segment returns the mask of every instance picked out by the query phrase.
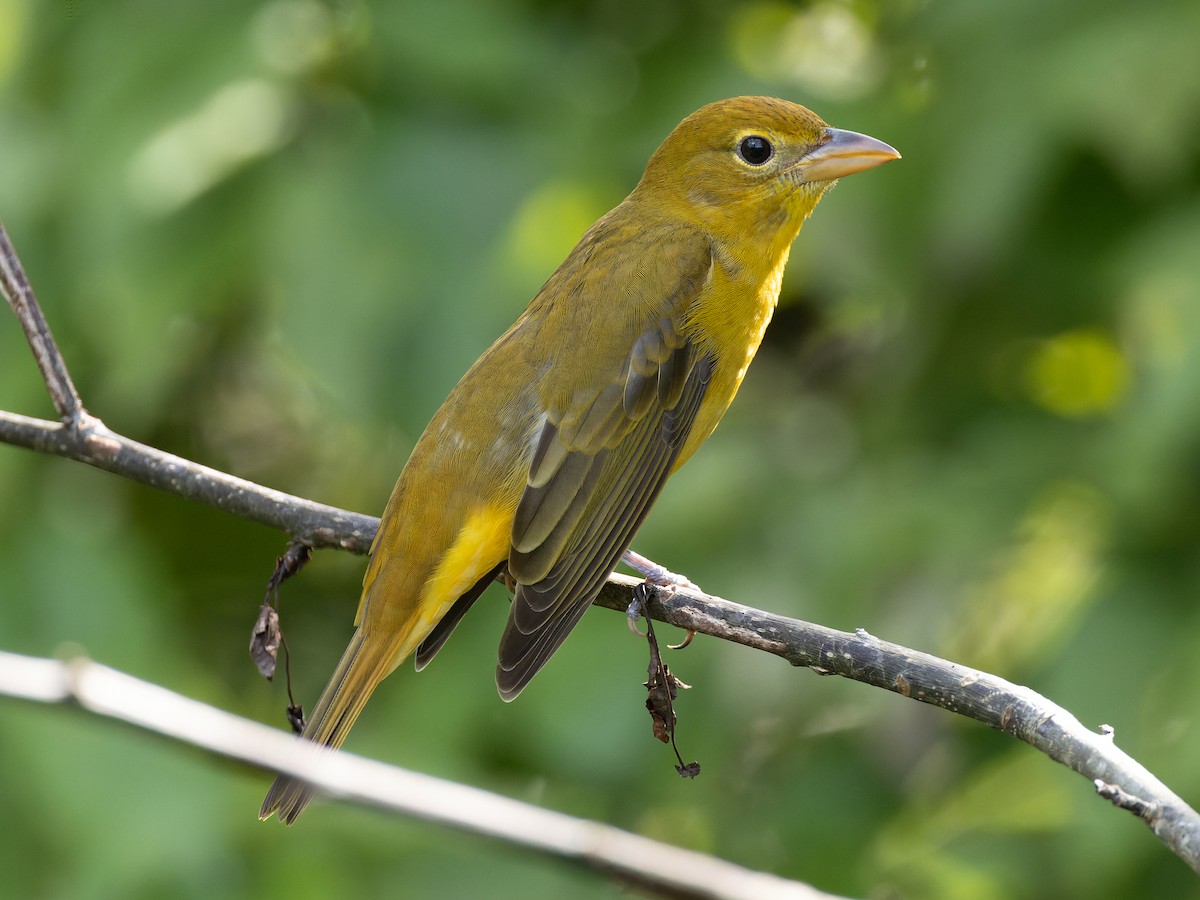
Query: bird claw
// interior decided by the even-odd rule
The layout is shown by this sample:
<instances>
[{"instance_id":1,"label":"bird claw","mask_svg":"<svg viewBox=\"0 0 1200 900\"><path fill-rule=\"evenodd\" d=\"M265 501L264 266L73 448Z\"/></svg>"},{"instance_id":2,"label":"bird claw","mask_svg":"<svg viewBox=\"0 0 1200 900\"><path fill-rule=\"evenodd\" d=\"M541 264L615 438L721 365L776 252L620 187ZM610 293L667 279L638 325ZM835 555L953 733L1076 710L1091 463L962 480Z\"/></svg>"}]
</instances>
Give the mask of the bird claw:
<instances>
[{"instance_id":1,"label":"bird claw","mask_svg":"<svg viewBox=\"0 0 1200 900\"><path fill-rule=\"evenodd\" d=\"M673 650L680 650L684 649L690 645L697 633L694 629L687 629L683 640L676 644L668 644L666 648Z\"/></svg>"},{"instance_id":2,"label":"bird claw","mask_svg":"<svg viewBox=\"0 0 1200 900\"><path fill-rule=\"evenodd\" d=\"M640 630L637 623L640 616L640 612L633 612L632 604L630 609L627 613L627 622L630 632L641 639L647 637L647 633Z\"/></svg>"},{"instance_id":3,"label":"bird claw","mask_svg":"<svg viewBox=\"0 0 1200 900\"><path fill-rule=\"evenodd\" d=\"M651 586L671 591L684 587L700 592L696 585L685 578L674 574L632 551L627 551L623 558L625 562L643 574L646 580L634 588L633 596L626 612L629 629L638 637L647 637L650 631L642 632L637 623L643 613L643 609ZM695 630L687 629L683 640L677 644L668 644L667 648L673 650L683 649L690 645L696 634ZM658 576L667 576L667 580L657 580L649 574L648 569Z\"/></svg>"},{"instance_id":4,"label":"bird claw","mask_svg":"<svg viewBox=\"0 0 1200 900\"><path fill-rule=\"evenodd\" d=\"M649 633L642 632L638 626L638 622L642 615L643 605L643 599L645 591L644 585L640 585L634 589L632 598L626 611L628 627L633 634L644 639Z\"/></svg>"}]
</instances>

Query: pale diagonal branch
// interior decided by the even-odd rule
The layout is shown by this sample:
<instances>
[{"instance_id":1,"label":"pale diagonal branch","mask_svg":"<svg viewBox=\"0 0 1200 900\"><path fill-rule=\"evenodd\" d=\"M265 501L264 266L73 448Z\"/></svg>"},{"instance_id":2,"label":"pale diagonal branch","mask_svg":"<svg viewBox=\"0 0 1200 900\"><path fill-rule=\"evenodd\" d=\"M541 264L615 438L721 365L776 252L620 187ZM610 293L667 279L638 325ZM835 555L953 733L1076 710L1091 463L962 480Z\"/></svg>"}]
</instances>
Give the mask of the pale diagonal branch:
<instances>
[{"instance_id":1,"label":"pale diagonal branch","mask_svg":"<svg viewBox=\"0 0 1200 900\"><path fill-rule=\"evenodd\" d=\"M549 857L570 862L663 897L732 900L838 900L804 884L748 869L718 858L668 845L604 824L537 807L507 797L341 752L322 752L279 731L175 693L84 658L66 661L27 657L0 651L0 694L50 704L74 704L95 715L118 720L214 754L265 769L300 777L330 796L506 842Z\"/></svg>"}]
</instances>

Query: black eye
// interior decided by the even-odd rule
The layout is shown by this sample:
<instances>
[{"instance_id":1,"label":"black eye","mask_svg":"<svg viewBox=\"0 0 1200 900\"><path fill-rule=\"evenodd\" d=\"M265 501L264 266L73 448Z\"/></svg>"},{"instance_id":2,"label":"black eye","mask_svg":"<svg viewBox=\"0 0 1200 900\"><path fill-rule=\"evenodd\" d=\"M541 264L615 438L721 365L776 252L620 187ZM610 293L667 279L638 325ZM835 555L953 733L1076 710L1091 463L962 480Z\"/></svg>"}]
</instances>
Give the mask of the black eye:
<instances>
[{"instance_id":1,"label":"black eye","mask_svg":"<svg viewBox=\"0 0 1200 900\"><path fill-rule=\"evenodd\" d=\"M752 135L743 139L738 146L738 155L746 162L757 167L764 164L773 156L773 148L771 144L766 138L756 135Z\"/></svg>"}]
</instances>

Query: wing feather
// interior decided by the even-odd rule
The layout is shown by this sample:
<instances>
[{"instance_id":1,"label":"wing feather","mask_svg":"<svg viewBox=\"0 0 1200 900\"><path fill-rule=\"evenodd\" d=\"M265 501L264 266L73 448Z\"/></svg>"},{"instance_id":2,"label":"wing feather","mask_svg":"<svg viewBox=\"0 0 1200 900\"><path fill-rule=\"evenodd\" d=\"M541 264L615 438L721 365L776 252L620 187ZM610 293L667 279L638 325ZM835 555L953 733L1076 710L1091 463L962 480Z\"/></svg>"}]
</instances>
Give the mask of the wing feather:
<instances>
[{"instance_id":1,"label":"wing feather","mask_svg":"<svg viewBox=\"0 0 1200 900\"><path fill-rule=\"evenodd\" d=\"M616 447L592 454L599 477L588 480L591 490L582 513L568 522L565 518L546 535L553 552L540 555L541 547L521 553L514 548L508 566L519 584L500 647L496 681L504 699L513 699L550 657L581 617L625 550L665 482L673 462L694 421L711 375L712 359L707 356L696 359L690 343L683 342L665 356L656 377L656 399L638 421L632 423ZM624 411L625 388L619 393L601 392ZM567 450L564 469L576 455L589 456L588 449ZM574 504L582 502L583 491L574 494ZM524 496L518 507L518 520L526 501Z\"/></svg>"},{"instance_id":2,"label":"wing feather","mask_svg":"<svg viewBox=\"0 0 1200 900\"><path fill-rule=\"evenodd\" d=\"M537 486L527 486L516 512L513 527L513 550L517 553L528 554L545 546L558 532L569 531L582 515L595 483L602 473L604 453L591 456L582 453L566 454L553 476Z\"/></svg>"}]
</instances>

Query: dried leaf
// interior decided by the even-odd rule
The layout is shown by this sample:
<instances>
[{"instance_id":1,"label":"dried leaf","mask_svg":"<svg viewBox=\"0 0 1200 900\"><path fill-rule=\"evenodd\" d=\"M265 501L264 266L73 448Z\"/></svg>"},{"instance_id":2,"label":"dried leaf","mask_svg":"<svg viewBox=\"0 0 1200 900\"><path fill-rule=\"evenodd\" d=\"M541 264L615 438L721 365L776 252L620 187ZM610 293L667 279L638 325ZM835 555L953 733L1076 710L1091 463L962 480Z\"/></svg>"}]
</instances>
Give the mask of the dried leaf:
<instances>
[{"instance_id":1,"label":"dried leaf","mask_svg":"<svg viewBox=\"0 0 1200 900\"><path fill-rule=\"evenodd\" d=\"M288 545L283 555L277 558L274 570L268 582L266 593L253 629L250 645L250 655L260 673L271 681L277 668L278 650L283 646L289 703L286 716L294 731L300 733L304 726L303 709L295 703L292 693L289 659L286 641L283 636L278 610L279 588L283 581L299 572L310 559L312 548L303 542L293 540Z\"/></svg>"},{"instance_id":2,"label":"dried leaf","mask_svg":"<svg viewBox=\"0 0 1200 900\"><path fill-rule=\"evenodd\" d=\"M276 669L278 652L281 640L278 613L269 603L265 602L260 605L259 614L253 627L249 650L250 655L261 675L268 680L272 679Z\"/></svg>"},{"instance_id":3,"label":"dried leaf","mask_svg":"<svg viewBox=\"0 0 1200 900\"><path fill-rule=\"evenodd\" d=\"M643 683L648 692L646 707L652 717L652 730L655 738L665 743L670 743L678 761L676 770L682 777L695 778L701 770L698 762L684 763L675 741L675 728L677 720L673 705L680 688L685 690L691 687L677 678L663 662L651 620L647 610L646 615L647 626L646 637L650 653L647 681ZM647 589L645 585L639 585L634 592L634 603L642 610L646 610ZM631 623L634 615L631 604Z\"/></svg>"},{"instance_id":4,"label":"dried leaf","mask_svg":"<svg viewBox=\"0 0 1200 900\"><path fill-rule=\"evenodd\" d=\"M298 573L311 559L312 548L308 544L298 541L290 541L283 555L277 558L274 571L268 583L268 593L276 591L285 580Z\"/></svg>"},{"instance_id":5,"label":"dried leaf","mask_svg":"<svg viewBox=\"0 0 1200 900\"><path fill-rule=\"evenodd\" d=\"M654 736L664 743L671 741L677 718L673 708L673 702L677 697L679 689L687 689L691 686L678 679L658 657L657 647L652 644L651 659L648 679L644 684L648 692L646 706L652 716Z\"/></svg>"}]
</instances>

